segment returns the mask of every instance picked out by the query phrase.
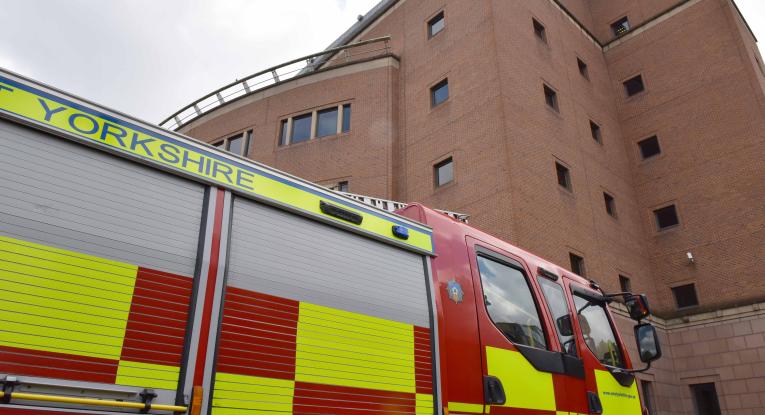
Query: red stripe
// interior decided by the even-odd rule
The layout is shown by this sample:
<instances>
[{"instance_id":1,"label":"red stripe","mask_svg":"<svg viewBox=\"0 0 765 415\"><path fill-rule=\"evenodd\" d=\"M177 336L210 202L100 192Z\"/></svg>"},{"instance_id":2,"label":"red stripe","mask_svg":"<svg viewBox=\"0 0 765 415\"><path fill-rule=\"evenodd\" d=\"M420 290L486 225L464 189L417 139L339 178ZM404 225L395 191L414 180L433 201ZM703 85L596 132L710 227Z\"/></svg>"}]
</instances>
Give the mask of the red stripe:
<instances>
[{"instance_id":1,"label":"red stripe","mask_svg":"<svg viewBox=\"0 0 765 415\"><path fill-rule=\"evenodd\" d=\"M325 385L301 382L296 382L293 403L293 415L310 414L335 415L357 415L361 413L371 415L379 415L399 412L413 414L415 410L416 399L414 393L405 393L384 391L360 388Z\"/></svg>"},{"instance_id":2,"label":"red stripe","mask_svg":"<svg viewBox=\"0 0 765 415\"><path fill-rule=\"evenodd\" d=\"M217 281L217 272L220 253L220 247L225 193L223 189L217 189L216 194L216 200L212 233L212 238L210 257L210 264L208 270L201 324L200 335L195 365L194 379L193 386L201 386L203 383L205 364L210 333L211 317L216 283Z\"/></svg>"},{"instance_id":3,"label":"red stripe","mask_svg":"<svg viewBox=\"0 0 765 415\"><path fill-rule=\"evenodd\" d=\"M413 334L415 354L415 377L416 393L432 394L432 380L433 376L432 369L431 338L430 329L414 326Z\"/></svg>"},{"instance_id":4,"label":"red stripe","mask_svg":"<svg viewBox=\"0 0 765 415\"><path fill-rule=\"evenodd\" d=\"M31 376L52 377L70 380L109 383L115 383L118 361L114 360L75 355L18 348L4 346L0 346L0 373L5 373Z\"/></svg>"}]
</instances>

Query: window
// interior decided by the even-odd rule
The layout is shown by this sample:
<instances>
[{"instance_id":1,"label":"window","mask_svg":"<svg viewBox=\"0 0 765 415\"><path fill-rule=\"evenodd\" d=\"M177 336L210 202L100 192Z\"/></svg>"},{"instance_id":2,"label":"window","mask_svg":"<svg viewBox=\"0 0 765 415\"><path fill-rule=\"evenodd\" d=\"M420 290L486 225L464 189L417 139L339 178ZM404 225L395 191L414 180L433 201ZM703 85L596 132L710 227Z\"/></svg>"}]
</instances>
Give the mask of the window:
<instances>
[{"instance_id":1,"label":"window","mask_svg":"<svg viewBox=\"0 0 765 415\"><path fill-rule=\"evenodd\" d=\"M334 106L287 118L280 121L279 138L279 146L285 146L291 144L299 143L313 139L345 133L350 131L351 115L351 104L343 104Z\"/></svg>"},{"instance_id":2,"label":"window","mask_svg":"<svg viewBox=\"0 0 765 415\"><path fill-rule=\"evenodd\" d=\"M696 414L701 415L721 415L721 412L719 402L714 383L706 383L702 384L695 384L690 386L696 410Z\"/></svg>"},{"instance_id":3,"label":"window","mask_svg":"<svg viewBox=\"0 0 765 415\"><path fill-rule=\"evenodd\" d=\"M644 83L641 74L631 78L623 82L624 87L627 95L631 97L644 91L645 89Z\"/></svg>"},{"instance_id":4,"label":"window","mask_svg":"<svg viewBox=\"0 0 765 415\"><path fill-rule=\"evenodd\" d=\"M561 346L564 353L577 357L576 344L573 332L563 334L561 328L567 324L569 328L574 326L571 325L571 314L568 307L563 289L559 284L544 277L540 276L537 279L542 289L543 294L553 318L556 328L556 332Z\"/></svg>"},{"instance_id":5,"label":"window","mask_svg":"<svg viewBox=\"0 0 765 415\"><path fill-rule=\"evenodd\" d=\"M567 190L572 191L572 186L571 182L569 169L556 161L555 166L557 176L557 180L559 185Z\"/></svg>"},{"instance_id":6,"label":"window","mask_svg":"<svg viewBox=\"0 0 765 415\"><path fill-rule=\"evenodd\" d=\"M603 193L604 199L605 209L608 214L613 217L617 217L614 197L609 194L605 192Z\"/></svg>"},{"instance_id":7,"label":"window","mask_svg":"<svg viewBox=\"0 0 765 415\"><path fill-rule=\"evenodd\" d=\"M477 261L483 289L485 305L491 319L499 330L513 343L539 348L546 348L546 341L540 318L532 294L531 289L524 274L519 270L494 260L479 255Z\"/></svg>"},{"instance_id":8,"label":"window","mask_svg":"<svg viewBox=\"0 0 765 415\"><path fill-rule=\"evenodd\" d=\"M453 181L454 177L453 165L453 161L451 157L450 157L438 163L434 166L436 187L443 186Z\"/></svg>"},{"instance_id":9,"label":"window","mask_svg":"<svg viewBox=\"0 0 765 415\"><path fill-rule=\"evenodd\" d=\"M664 207L660 208L653 211L658 229L663 230L675 226L679 224L679 220L677 214L675 205L671 205Z\"/></svg>"},{"instance_id":10,"label":"window","mask_svg":"<svg viewBox=\"0 0 765 415\"><path fill-rule=\"evenodd\" d=\"M581 331L584 341L588 347L599 361L606 365L617 367L624 367L622 355L621 351L616 340L613 328L610 323L604 304L600 304L587 299L579 295L574 295L574 301Z\"/></svg>"},{"instance_id":11,"label":"window","mask_svg":"<svg viewBox=\"0 0 765 415\"><path fill-rule=\"evenodd\" d=\"M584 61L579 58L577 58L577 62L578 68L580 73L584 78L589 80L588 66Z\"/></svg>"},{"instance_id":12,"label":"window","mask_svg":"<svg viewBox=\"0 0 765 415\"><path fill-rule=\"evenodd\" d=\"M653 395L653 385L651 381L641 380L641 386L643 398L643 401L647 410L647 415L655 415L656 413Z\"/></svg>"},{"instance_id":13,"label":"window","mask_svg":"<svg viewBox=\"0 0 765 415\"><path fill-rule=\"evenodd\" d=\"M342 116L342 124L341 133L345 133L350 131L351 121L351 104L346 104L341 108L343 109Z\"/></svg>"},{"instance_id":14,"label":"window","mask_svg":"<svg viewBox=\"0 0 765 415\"><path fill-rule=\"evenodd\" d=\"M545 43L547 43L546 32L545 26L541 24L538 20L532 18L532 23L534 32L538 39L539 39Z\"/></svg>"},{"instance_id":15,"label":"window","mask_svg":"<svg viewBox=\"0 0 765 415\"><path fill-rule=\"evenodd\" d=\"M212 143L213 146L241 156L247 156L252 138L252 130L248 130L247 132L243 133Z\"/></svg>"},{"instance_id":16,"label":"window","mask_svg":"<svg viewBox=\"0 0 765 415\"><path fill-rule=\"evenodd\" d=\"M671 288L673 294L676 302L677 308L680 309L697 306L699 304L694 284L688 284L684 285L678 286Z\"/></svg>"},{"instance_id":17,"label":"window","mask_svg":"<svg viewBox=\"0 0 765 415\"><path fill-rule=\"evenodd\" d=\"M618 277L619 279L619 283L621 292L631 292L631 282L629 277L620 274Z\"/></svg>"},{"instance_id":18,"label":"window","mask_svg":"<svg viewBox=\"0 0 765 415\"><path fill-rule=\"evenodd\" d=\"M311 137L311 130L313 119L313 113L309 113L303 115L294 117L292 120L292 130L290 138L290 144L294 144L305 141L309 140Z\"/></svg>"},{"instance_id":19,"label":"window","mask_svg":"<svg viewBox=\"0 0 765 415\"><path fill-rule=\"evenodd\" d=\"M316 138L337 134L338 112L338 108L336 107L323 110L317 112L318 117L317 124Z\"/></svg>"},{"instance_id":20,"label":"window","mask_svg":"<svg viewBox=\"0 0 765 415\"><path fill-rule=\"evenodd\" d=\"M448 83L448 79L445 79L435 85L430 89L431 101L431 106L434 107L442 103L447 100L449 96Z\"/></svg>"},{"instance_id":21,"label":"window","mask_svg":"<svg viewBox=\"0 0 765 415\"><path fill-rule=\"evenodd\" d=\"M543 84L543 90L546 104L551 108L557 111L559 110L558 105L557 93L551 88L545 84Z\"/></svg>"},{"instance_id":22,"label":"window","mask_svg":"<svg viewBox=\"0 0 765 415\"><path fill-rule=\"evenodd\" d=\"M586 275L585 268L584 258L578 255L573 253L569 253L570 262L571 266L571 271L583 277Z\"/></svg>"},{"instance_id":23,"label":"window","mask_svg":"<svg viewBox=\"0 0 765 415\"><path fill-rule=\"evenodd\" d=\"M658 155L662 152L659 144L658 137L654 135L648 138L642 140L637 143L640 151L641 158L644 160Z\"/></svg>"},{"instance_id":24,"label":"window","mask_svg":"<svg viewBox=\"0 0 765 415\"><path fill-rule=\"evenodd\" d=\"M630 28L629 22L627 16L622 18L611 24L611 28L614 36L620 36L628 32Z\"/></svg>"},{"instance_id":25,"label":"window","mask_svg":"<svg viewBox=\"0 0 765 415\"><path fill-rule=\"evenodd\" d=\"M441 11L435 16L430 20L428 22L428 37L431 38L442 31L444 29L445 25L444 13Z\"/></svg>"},{"instance_id":26,"label":"window","mask_svg":"<svg viewBox=\"0 0 765 415\"><path fill-rule=\"evenodd\" d=\"M279 146L283 146L288 144L288 119L283 119L285 120L281 120L280 127L280 131Z\"/></svg>"},{"instance_id":27,"label":"window","mask_svg":"<svg viewBox=\"0 0 765 415\"><path fill-rule=\"evenodd\" d=\"M602 143L602 132L601 128L598 124L591 120L589 122L591 130L591 135L594 140L599 143Z\"/></svg>"},{"instance_id":28,"label":"window","mask_svg":"<svg viewBox=\"0 0 765 415\"><path fill-rule=\"evenodd\" d=\"M349 182L347 181L341 181L336 184L332 186L328 187L332 190L334 190L342 192L348 192L349 190Z\"/></svg>"}]
</instances>

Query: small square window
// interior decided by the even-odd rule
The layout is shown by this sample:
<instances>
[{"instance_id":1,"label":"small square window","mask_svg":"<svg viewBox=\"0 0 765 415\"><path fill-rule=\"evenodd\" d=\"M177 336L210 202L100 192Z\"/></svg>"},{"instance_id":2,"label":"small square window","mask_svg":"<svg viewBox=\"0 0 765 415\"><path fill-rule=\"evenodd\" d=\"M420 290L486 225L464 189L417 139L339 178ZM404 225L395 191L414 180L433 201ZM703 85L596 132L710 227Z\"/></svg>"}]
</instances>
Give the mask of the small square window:
<instances>
[{"instance_id":1,"label":"small square window","mask_svg":"<svg viewBox=\"0 0 765 415\"><path fill-rule=\"evenodd\" d=\"M631 282L629 277L620 274L618 277L619 277L620 290L622 292L631 292Z\"/></svg>"},{"instance_id":2,"label":"small square window","mask_svg":"<svg viewBox=\"0 0 765 415\"><path fill-rule=\"evenodd\" d=\"M627 94L630 97L645 91L644 83L641 74L627 80L623 82L624 87Z\"/></svg>"},{"instance_id":3,"label":"small square window","mask_svg":"<svg viewBox=\"0 0 765 415\"><path fill-rule=\"evenodd\" d=\"M430 90L431 94L431 106L434 107L442 103L448 99L449 95L448 83L448 79L444 79L444 80L433 86Z\"/></svg>"},{"instance_id":4,"label":"small square window","mask_svg":"<svg viewBox=\"0 0 765 415\"><path fill-rule=\"evenodd\" d=\"M614 197L609 194L604 192L603 195L604 197L605 209L608 214L613 217L616 217L616 210Z\"/></svg>"},{"instance_id":5,"label":"small square window","mask_svg":"<svg viewBox=\"0 0 765 415\"><path fill-rule=\"evenodd\" d=\"M663 230L675 226L679 224L679 220L677 214L675 205L670 205L653 211L658 229Z\"/></svg>"},{"instance_id":6,"label":"small square window","mask_svg":"<svg viewBox=\"0 0 765 415\"><path fill-rule=\"evenodd\" d=\"M351 123L351 104L344 104L343 107L342 132L345 133L350 131Z\"/></svg>"},{"instance_id":7,"label":"small square window","mask_svg":"<svg viewBox=\"0 0 765 415\"><path fill-rule=\"evenodd\" d=\"M557 93L551 88L545 84L543 84L543 90L546 104L553 109L557 111L559 110L558 104Z\"/></svg>"},{"instance_id":8,"label":"small square window","mask_svg":"<svg viewBox=\"0 0 765 415\"><path fill-rule=\"evenodd\" d=\"M670 288L675 298L676 304L679 309L696 306L699 304L694 284L689 284Z\"/></svg>"},{"instance_id":9,"label":"small square window","mask_svg":"<svg viewBox=\"0 0 765 415\"><path fill-rule=\"evenodd\" d=\"M611 28L614 36L620 36L625 34L629 31L630 27L628 17L626 16L611 24Z\"/></svg>"},{"instance_id":10,"label":"small square window","mask_svg":"<svg viewBox=\"0 0 765 415\"><path fill-rule=\"evenodd\" d=\"M440 12L430 20L428 22L428 37L431 38L442 31L445 26L444 12Z\"/></svg>"},{"instance_id":11,"label":"small square window","mask_svg":"<svg viewBox=\"0 0 765 415\"><path fill-rule=\"evenodd\" d=\"M573 253L569 253L571 267L571 271L579 275L584 277L586 274L585 267L584 258L580 256Z\"/></svg>"},{"instance_id":12,"label":"small square window","mask_svg":"<svg viewBox=\"0 0 765 415\"><path fill-rule=\"evenodd\" d=\"M557 177L558 184L562 187L570 191L572 190L572 186L571 182L569 169L556 161L555 166Z\"/></svg>"},{"instance_id":13,"label":"small square window","mask_svg":"<svg viewBox=\"0 0 765 415\"><path fill-rule=\"evenodd\" d=\"M580 73L584 78L589 80L589 77L588 66L584 61L579 58L577 58L577 62L578 68Z\"/></svg>"},{"instance_id":14,"label":"small square window","mask_svg":"<svg viewBox=\"0 0 765 415\"><path fill-rule=\"evenodd\" d=\"M309 112L308 114L297 116L293 118L291 135L290 140L290 144L293 144L309 140L311 137L311 133L313 114Z\"/></svg>"},{"instance_id":15,"label":"small square window","mask_svg":"<svg viewBox=\"0 0 765 415\"><path fill-rule=\"evenodd\" d=\"M450 157L438 163L434 166L435 180L436 187L440 187L452 182L454 179L453 161L451 157Z\"/></svg>"},{"instance_id":16,"label":"small square window","mask_svg":"<svg viewBox=\"0 0 765 415\"><path fill-rule=\"evenodd\" d=\"M547 43L546 32L545 26L541 24L538 20L532 18L532 23L534 32L537 37L537 38L546 43Z\"/></svg>"},{"instance_id":17,"label":"small square window","mask_svg":"<svg viewBox=\"0 0 765 415\"><path fill-rule=\"evenodd\" d=\"M661 152L661 150L657 136L655 135L640 141L637 143L640 151L641 158L645 160L646 159L659 155Z\"/></svg>"},{"instance_id":18,"label":"small square window","mask_svg":"<svg viewBox=\"0 0 765 415\"><path fill-rule=\"evenodd\" d=\"M339 181L335 187L335 190L342 192L348 192L349 190L349 182L347 181Z\"/></svg>"},{"instance_id":19,"label":"small square window","mask_svg":"<svg viewBox=\"0 0 765 415\"><path fill-rule=\"evenodd\" d=\"M591 120L589 122L591 130L591 135L594 140L599 143L602 143L602 132L601 128L598 124Z\"/></svg>"}]
</instances>

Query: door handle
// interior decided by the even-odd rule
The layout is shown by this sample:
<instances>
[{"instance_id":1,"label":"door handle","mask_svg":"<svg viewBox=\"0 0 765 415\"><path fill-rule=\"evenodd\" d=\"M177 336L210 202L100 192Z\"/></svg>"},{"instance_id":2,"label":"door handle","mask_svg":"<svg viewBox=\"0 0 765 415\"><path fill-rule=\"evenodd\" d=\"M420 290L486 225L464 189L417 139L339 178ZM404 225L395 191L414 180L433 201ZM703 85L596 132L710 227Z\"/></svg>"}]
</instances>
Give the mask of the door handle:
<instances>
[{"instance_id":1,"label":"door handle","mask_svg":"<svg viewBox=\"0 0 765 415\"><path fill-rule=\"evenodd\" d=\"M506 400L504 389L500 380L496 377L487 375L483 377L484 394L485 398L485 403L490 405L492 404L501 405L505 404Z\"/></svg>"},{"instance_id":2,"label":"door handle","mask_svg":"<svg viewBox=\"0 0 765 415\"><path fill-rule=\"evenodd\" d=\"M601 402L597 394L591 391L588 391L587 394L589 410L589 414L602 414L603 410Z\"/></svg>"}]
</instances>

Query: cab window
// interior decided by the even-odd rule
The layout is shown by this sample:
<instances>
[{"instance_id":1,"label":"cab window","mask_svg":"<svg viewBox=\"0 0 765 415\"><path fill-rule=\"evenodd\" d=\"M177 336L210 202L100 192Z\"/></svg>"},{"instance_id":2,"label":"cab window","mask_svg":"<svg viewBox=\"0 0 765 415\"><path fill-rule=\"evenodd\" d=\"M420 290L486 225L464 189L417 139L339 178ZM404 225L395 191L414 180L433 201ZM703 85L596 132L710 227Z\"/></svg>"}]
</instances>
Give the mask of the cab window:
<instances>
[{"instance_id":1,"label":"cab window","mask_svg":"<svg viewBox=\"0 0 765 415\"><path fill-rule=\"evenodd\" d=\"M600 362L606 365L617 367L624 367L624 361L614 333L613 328L610 323L604 304L591 301L578 295L574 295L574 301L577 311L577 316L584 341L589 348Z\"/></svg>"},{"instance_id":2,"label":"cab window","mask_svg":"<svg viewBox=\"0 0 765 415\"><path fill-rule=\"evenodd\" d=\"M564 353L577 357L576 345L571 320L571 314L568 307L562 286L544 277L539 276L538 281L542 289L543 294L553 318L557 335Z\"/></svg>"},{"instance_id":3,"label":"cab window","mask_svg":"<svg viewBox=\"0 0 765 415\"><path fill-rule=\"evenodd\" d=\"M483 290L485 303L489 316L499 330L511 341L517 344L546 349L547 345L537 308L534 301L531 289L523 272L517 269L494 260L479 255L477 259Z\"/></svg>"}]
</instances>

